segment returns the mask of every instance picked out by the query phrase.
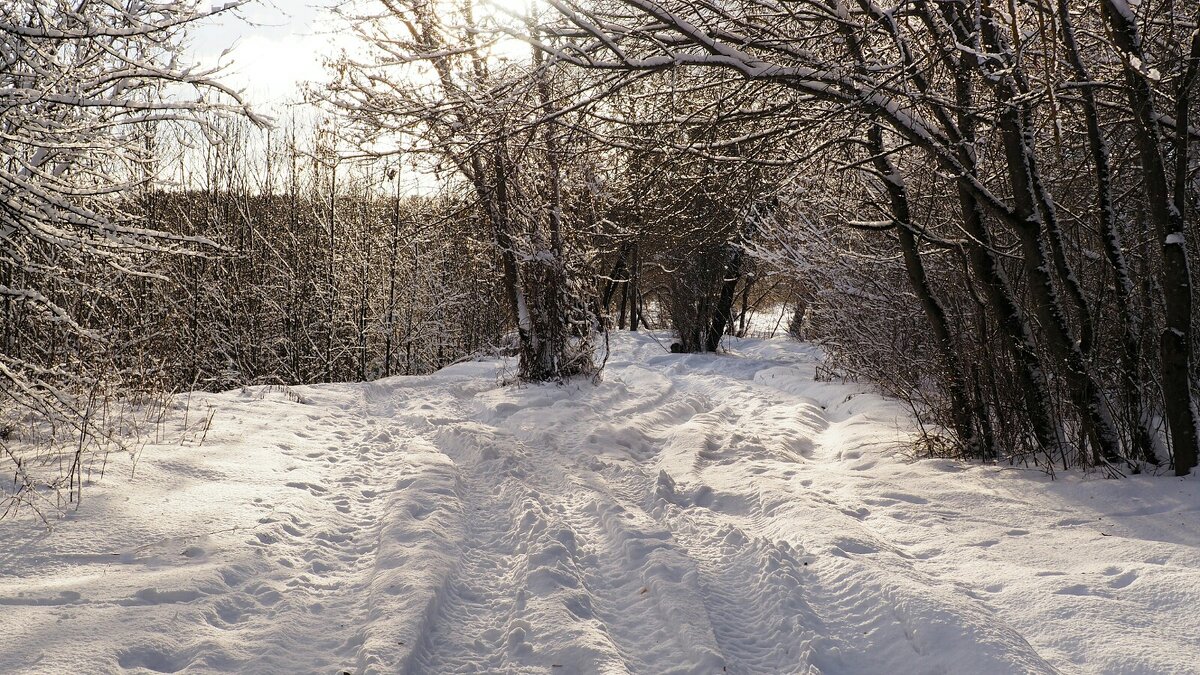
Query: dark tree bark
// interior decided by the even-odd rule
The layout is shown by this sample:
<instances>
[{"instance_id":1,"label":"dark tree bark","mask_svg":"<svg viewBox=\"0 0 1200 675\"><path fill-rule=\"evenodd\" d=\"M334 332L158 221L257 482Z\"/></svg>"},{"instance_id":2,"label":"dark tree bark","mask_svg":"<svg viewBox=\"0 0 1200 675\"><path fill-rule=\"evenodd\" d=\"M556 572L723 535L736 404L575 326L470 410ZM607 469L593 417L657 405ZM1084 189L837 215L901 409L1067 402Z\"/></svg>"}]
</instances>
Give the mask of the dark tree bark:
<instances>
[{"instance_id":1,"label":"dark tree bark","mask_svg":"<svg viewBox=\"0 0 1200 675\"><path fill-rule=\"evenodd\" d=\"M722 338L732 316L732 311L738 283L741 276L741 268L744 257L744 251L738 246L732 252L725 267L719 295L711 317L711 323L706 336L704 351L712 352L718 349Z\"/></svg>"},{"instance_id":2,"label":"dark tree bark","mask_svg":"<svg viewBox=\"0 0 1200 675\"><path fill-rule=\"evenodd\" d=\"M901 249L910 286L920 302L931 331L941 365L945 372L954 430L966 451L973 456L995 456L995 448L983 448L976 433L973 418L985 419L986 412L976 407L975 402L968 394L966 381L944 309L930 286L912 223L906 187L902 176L885 151L882 130L874 125L868 132L869 147L875 168L881 177L889 197L894 226Z\"/></svg>"},{"instance_id":3,"label":"dark tree bark","mask_svg":"<svg viewBox=\"0 0 1200 675\"><path fill-rule=\"evenodd\" d=\"M628 253L630 244L626 242L619 247L617 259L604 284L604 290L602 296L602 306L606 312L609 310L616 288L624 281L621 277L625 276L626 260Z\"/></svg>"},{"instance_id":4,"label":"dark tree bark","mask_svg":"<svg viewBox=\"0 0 1200 675\"><path fill-rule=\"evenodd\" d=\"M1146 76L1133 62L1146 63L1137 24L1126 3L1120 0L1103 0L1101 7L1115 43L1123 56L1127 98L1134 117L1133 131L1142 165L1143 189L1147 202L1147 213L1157 232L1162 263L1161 287L1165 313L1165 325L1159 338L1164 409L1172 444L1176 475L1187 475L1196 466L1200 439L1197 429L1197 402L1190 383L1193 370L1192 339L1192 317L1193 295L1185 235L1184 213L1179 207L1186 198L1186 194L1171 195L1164 150L1152 86ZM1194 35L1177 96L1186 117L1188 95L1200 58L1200 35ZM1177 119L1177 136L1187 139L1186 127ZM1188 147L1185 140L1180 145L1180 151Z\"/></svg>"},{"instance_id":5,"label":"dark tree bark","mask_svg":"<svg viewBox=\"0 0 1200 675\"><path fill-rule=\"evenodd\" d=\"M1109 147L1102 134L1095 94L1091 86L1080 89L1080 107L1084 119L1095 184L1101 236L1105 256L1114 275L1115 308L1121 328L1121 353L1122 389L1119 394L1132 435L1133 455L1151 463L1157 463L1151 434L1147 426L1146 405L1139 372L1141 364L1140 322L1137 316L1131 272L1123 249L1113 197ZM1064 46L1076 80L1091 83L1091 77L1081 55L1076 38L1068 0L1058 0L1058 14Z\"/></svg>"}]
</instances>

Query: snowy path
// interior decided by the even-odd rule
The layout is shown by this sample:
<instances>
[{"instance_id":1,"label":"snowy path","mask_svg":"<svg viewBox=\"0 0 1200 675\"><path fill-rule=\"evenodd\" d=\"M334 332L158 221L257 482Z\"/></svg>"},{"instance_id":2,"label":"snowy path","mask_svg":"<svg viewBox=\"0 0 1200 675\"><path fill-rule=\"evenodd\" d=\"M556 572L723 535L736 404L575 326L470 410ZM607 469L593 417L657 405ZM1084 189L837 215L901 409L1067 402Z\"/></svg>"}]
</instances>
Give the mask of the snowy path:
<instances>
[{"instance_id":1,"label":"snowy path","mask_svg":"<svg viewBox=\"0 0 1200 675\"><path fill-rule=\"evenodd\" d=\"M467 363L428 377L207 396L217 415L202 447L148 446L133 478L111 476L90 490L84 508L46 536L27 524L0 523L0 672L737 673L1185 673L1200 662L1200 493L1194 481L1139 477L1119 482L1071 476L1052 483L1037 472L904 459L908 423L903 409L856 386L814 381L815 351L782 341L743 341L730 356L672 356L644 336L618 336L601 385L501 387L501 363Z\"/></svg>"}]
</instances>

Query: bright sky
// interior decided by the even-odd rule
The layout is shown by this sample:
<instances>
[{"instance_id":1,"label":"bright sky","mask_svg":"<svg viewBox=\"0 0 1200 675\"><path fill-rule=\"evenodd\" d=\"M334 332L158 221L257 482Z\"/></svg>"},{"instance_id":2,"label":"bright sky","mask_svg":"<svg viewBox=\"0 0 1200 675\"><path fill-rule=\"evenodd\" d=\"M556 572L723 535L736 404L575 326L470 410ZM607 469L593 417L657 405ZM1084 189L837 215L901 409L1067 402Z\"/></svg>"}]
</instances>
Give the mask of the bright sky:
<instances>
[{"instance_id":1,"label":"bright sky","mask_svg":"<svg viewBox=\"0 0 1200 675\"><path fill-rule=\"evenodd\" d=\"M307 80L322 81L325 77L321 60L336 53L338 41L322 11L304 0L274 0L254 4L243 11L244 21L231 15L205 24L193 32L192 46L195 58L205 65L212 65L220 58L222 63L229 64L222 79L236 88L243 89L249 101L269 114L272 106L298 98L300 83ZM232 47L232 51L221 58L222 52Z\"/></svg>"},{"instance_id":2,"label":"bright sky","mask_svg":"<svg viewBox=\"0 0 1200 675\"><path fill-rule=\"evenodd\" d=\"M333 0L259 0L240 10L242 18L229 14L197 26L192 32L192 49L194 58L207 67L219 62L228 65L221 80L244 91L246 98L262 112L268 114L277 113L276 106L299 99L301 83L308 81L320 82L327 79L322 62L352 44L345 27L337 24L322 7L331 4ZM481 14L523 12L532 0L478 0L477 11ZM514 39L499 47L496 52L510 58L523 58L528 52L528 47Z\"/></svg>"},{"instance_id":3,"label":"bright sky","mask_svg":"<svg viewBox=\"0 0 1200 675\"><path fill-rule=\"evenodd\" d=\"M191 57L207 68L219 63L225 66L220 79L232 87L243 91L244 98L261 114L278 117L284 115L283 105L301 100L304 82L320 83L328 79L323 63L354 43L344 26L339 26L322 7L335 0L260 0L241 10L241 18L228 14L195 27L191 36ZM480 0L477 9L484 12L522 11L529 0ZM439 179L429 172L418 171L408 176L412 183L410 191L432 189ZM528 47L514 39L502 46L495 53L511 51L519 58L528 53Z\"/></svg>"},{"instance_id":4,"label":"bright sky","mask_svg":"<svg viewBox=\"0 0 1200 675\"><path fill-rule=\"evenodd\" d=\"M243 89L249 101L270 115L272 106L299 98L300 82L326 80L322 61L353 43L344 26L338 26L323 8L334 0L259 0L240 10L244 20L229 14L199 26L192 33L193 56L204 65L214 65L218 60L229 65L222 79L236 88ZM479 0L476 9L479 15L524 11L531 1L536 5L539 0ZM510 58L523 58L528 52L528 47L514 39L496 51ZM232 51L222 57L222 52L231 47Z\"/></svg>"}]
</instances>

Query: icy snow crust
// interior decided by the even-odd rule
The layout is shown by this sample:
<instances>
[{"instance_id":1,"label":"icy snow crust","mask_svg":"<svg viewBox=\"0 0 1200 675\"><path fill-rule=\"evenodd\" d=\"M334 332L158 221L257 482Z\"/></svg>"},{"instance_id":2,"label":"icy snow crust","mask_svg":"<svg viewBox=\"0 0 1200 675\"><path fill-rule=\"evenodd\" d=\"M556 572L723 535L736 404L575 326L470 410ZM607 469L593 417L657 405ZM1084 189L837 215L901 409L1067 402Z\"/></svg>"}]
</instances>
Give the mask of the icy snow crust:
<instances>
[{"instance_id":1,"label":"icy snow crust","mask_svg":"<svg viewBox=\"0 0 1200 675\"><path fill-rule=\"evenodd\" d=\"M498 361L462 364L428 377L296 388L291 393L257 389L207 396L217 413L203 445L148 446L132 479L114 456L107 479L86 491L84 507L47 534L33 522L0 523L0 672L475 673L1183 673L1200 664L1200 504L1195 481L1140 476L1117 482L1071 475L1052 482L1036 471L907 459L910 422L903 408L856 385L813 381L818 350L782 340L736 342L728 355L672 355L649 336L613 335L613 354L600 385L500 386L506 366Z\"/></svg>"}]
</instances>

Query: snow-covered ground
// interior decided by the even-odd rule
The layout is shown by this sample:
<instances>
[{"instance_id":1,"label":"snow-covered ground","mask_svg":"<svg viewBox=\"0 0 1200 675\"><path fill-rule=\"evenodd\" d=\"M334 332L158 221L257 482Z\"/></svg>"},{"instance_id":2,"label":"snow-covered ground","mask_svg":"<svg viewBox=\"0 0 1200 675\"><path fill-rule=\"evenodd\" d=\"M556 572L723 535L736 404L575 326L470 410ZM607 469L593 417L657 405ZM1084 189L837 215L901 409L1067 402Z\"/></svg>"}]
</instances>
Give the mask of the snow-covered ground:
<instances>
[{"instance_id":1,"label":"snow-covered ground","mask_svg":"<svg viewBox=\"0 0 1200 675\"><path fill-rule=\"evenodd\" d=\"M613 335L613 353L600 385L502 386L507 367L499 362L466 363L431 376L278 390L258 389L192 397L191 411L215 409L208 434L187 433L184 444L147 446L131 477L127 459L113 456L105 480L87 489L83 507L48 532L34 521L0 522L0 673L177 672L650 673L1195 673L1200 660L1200 498L1196 480L1141 476L1118 481L1068 474L1053 482L1037 471L909 458L910 423L904 409L856 385L814 381L816 349L782 340L736 342L728 355L671 355L647 335Z\"/></svg>"}]
</instances>

